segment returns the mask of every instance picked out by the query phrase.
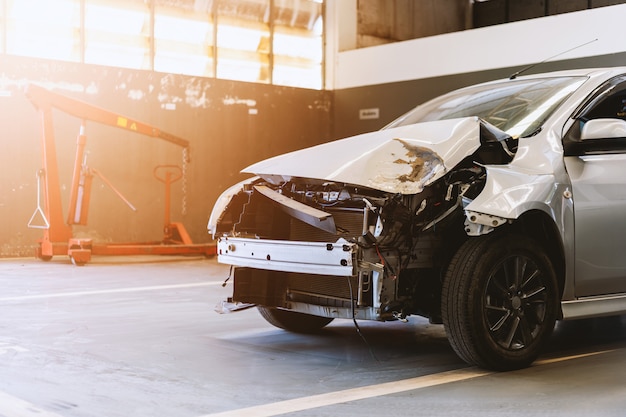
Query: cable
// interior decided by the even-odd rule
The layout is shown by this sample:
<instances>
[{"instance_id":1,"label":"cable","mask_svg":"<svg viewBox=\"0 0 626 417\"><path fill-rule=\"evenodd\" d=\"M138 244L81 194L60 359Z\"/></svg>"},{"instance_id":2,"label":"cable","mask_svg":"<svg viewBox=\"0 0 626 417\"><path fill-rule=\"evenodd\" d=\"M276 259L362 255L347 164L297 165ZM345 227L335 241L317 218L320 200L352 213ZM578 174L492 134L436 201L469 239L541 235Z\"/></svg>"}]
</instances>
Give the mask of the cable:
<instances>
[{"instance_id":1,"label":"cable","mask_svg":"<svg viewBox=\"0 0 626 417\"><path fill-rule=\"evenodd\" d=\"M226 287L227 284L230 279L231 279L233 271L233 265L230 265L229 274L228 276L222 284L221 286L224 287Z\"/></svg>"},{"instance_id":2,"label":"cable","mask_svg":"<svg viewBox=\"0 0 626 417\"><path fill-rule=\"evenodd\" d=\"M371 346L363 334L357 321L356 322L355 299L353 293L353 289L350 277L347 277L349 289L350 296L351 306L352 319L356 329L357 333L363 341L367 347L371 356L375 361L380 363L380 360L376 356Z\"/></svg>"}]
</instances>

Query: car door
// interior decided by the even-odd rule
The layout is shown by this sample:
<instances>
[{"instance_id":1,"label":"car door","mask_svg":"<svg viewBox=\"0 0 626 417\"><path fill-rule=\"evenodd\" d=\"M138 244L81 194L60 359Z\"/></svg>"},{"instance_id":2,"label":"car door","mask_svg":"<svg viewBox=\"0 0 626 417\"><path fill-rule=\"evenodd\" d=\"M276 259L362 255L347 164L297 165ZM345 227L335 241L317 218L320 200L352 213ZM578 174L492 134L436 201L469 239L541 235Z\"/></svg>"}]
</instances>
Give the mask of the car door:
<instances>
[{"instance_id":1,"label":"car door","mask_svg":"<svg viewBox=\"0 0 626 417\"><path fill-rule=\"evenodd\" d=\"M626 78L622 76L611 80L601 87L578 113L575 123L564 138L565 165L571 180L574 212L575 268L575 296L580 297L620 293L626 293Z\"/></svg>"}]
</instances>

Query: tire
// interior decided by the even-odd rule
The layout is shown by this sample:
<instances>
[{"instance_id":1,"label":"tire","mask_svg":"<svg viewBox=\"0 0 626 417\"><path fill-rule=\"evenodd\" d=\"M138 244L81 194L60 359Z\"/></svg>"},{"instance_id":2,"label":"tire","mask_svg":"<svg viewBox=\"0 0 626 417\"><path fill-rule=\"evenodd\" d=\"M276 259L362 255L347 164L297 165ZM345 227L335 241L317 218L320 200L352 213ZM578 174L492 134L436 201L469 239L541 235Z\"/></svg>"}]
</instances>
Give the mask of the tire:
<instances>
[{"instance_id":1,"label":"tire","mask_svg":"<svg viewBox=\"0 0 626 417\"><path fill-rule=\"evenodd\" d=\"M313 333L321 329L333 321L333 318L329 318L317 316L269 307L257 306L258 311L265 320L276 327L289 331L297 333Z\"/></svg>"},{"instance_id":2,"label":"tire","mask_svg":"<svg viewBox=\"0 0 626 417\"><path fill-rule=\"evenodd\" d=\"M553 330L558 313L559 293L554 270L550 261L538 244L524 236L502 233L496 233L471 239L461 246L453 258L445 274L442 292L442 318L449 341L458 356L468 363L492 370L505 371L527 367L537 358Z\"/></svg>"}]
</instances>

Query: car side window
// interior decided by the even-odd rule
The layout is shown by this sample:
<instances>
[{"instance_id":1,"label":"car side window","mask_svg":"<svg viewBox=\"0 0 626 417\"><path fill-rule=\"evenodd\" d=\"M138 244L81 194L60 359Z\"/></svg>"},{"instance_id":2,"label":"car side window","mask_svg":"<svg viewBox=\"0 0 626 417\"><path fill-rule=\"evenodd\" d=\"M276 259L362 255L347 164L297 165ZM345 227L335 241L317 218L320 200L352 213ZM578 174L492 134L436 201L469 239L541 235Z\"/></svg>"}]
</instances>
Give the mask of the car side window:
<instances>
[{"instance_id":1,"label":"car side window","mask_svg":"<svg viewBox=\"0 0 626 417\"><path fill-rule=\"evenodd\" d=\"M626 76L620 76L609 81L595 91L574 117L576 121L563 138L563 143L565 156L577 156L595 154L603 154L626 153L626 134L622 135L610 134L585 140L582 135L584 126L590 121L601 121L607 124L611 123L619 125L620 121L626 122Z\"/></svg>"},{"instance_id":2,"label":"car side window","mask_svg":"<svg viewBox=\"0 0 626 417\"><path fill-rule=\"evenodd\" d=\"M622 90L616 94L608 97L604 100L600 102L597 106L592 108L589 112L585 114L585 120L591 120L603 118L615 118L623 120L626 120L626 91Z\"/></svg>"}]
</instances>

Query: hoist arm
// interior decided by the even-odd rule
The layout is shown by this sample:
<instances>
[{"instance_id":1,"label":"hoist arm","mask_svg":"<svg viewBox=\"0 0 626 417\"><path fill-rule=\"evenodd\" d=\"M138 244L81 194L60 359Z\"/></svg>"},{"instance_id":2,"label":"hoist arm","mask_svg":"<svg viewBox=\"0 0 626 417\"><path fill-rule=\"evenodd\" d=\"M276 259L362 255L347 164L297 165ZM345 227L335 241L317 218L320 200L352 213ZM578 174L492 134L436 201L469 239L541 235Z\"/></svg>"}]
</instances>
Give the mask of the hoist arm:
<instances>
[{"instance_id":1,"label":"hoist arm","mask_svg":"<svg viewBox=\"0 0 626 417\"><path fill-rule=\"evenodd\" d=\"M82 119L87 120L153 137L158 138L185 148L189 147L189 142L184 139L170 133L161 130L156 127L99 107L83 101L50 91L34 84L29 84L26 90L26 95L39 110L44 111L52 108L56 108L66 113Z\"/></svg>"}]
</instances>

